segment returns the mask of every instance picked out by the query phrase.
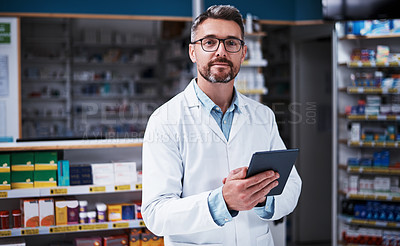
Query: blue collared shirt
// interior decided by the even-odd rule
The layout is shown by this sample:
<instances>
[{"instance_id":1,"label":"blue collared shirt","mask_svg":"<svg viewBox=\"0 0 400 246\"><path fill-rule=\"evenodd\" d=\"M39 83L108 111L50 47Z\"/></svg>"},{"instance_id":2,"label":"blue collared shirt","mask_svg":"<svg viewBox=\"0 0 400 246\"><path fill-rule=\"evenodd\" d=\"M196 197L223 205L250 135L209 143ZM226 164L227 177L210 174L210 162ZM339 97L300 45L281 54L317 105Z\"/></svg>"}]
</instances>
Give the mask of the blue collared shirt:
<instances>
[{"instance_id":1,"label":"blue collared shirt","mask_svg":"<svg viewBox=\"0 0 400 246\"><path fill-rule=\"evenodd\" d=\"M235 112L241 113L238 104L237 93L235 89L233 98L232 103L225 113L222 112L221 108L214 103L199 87L196 82L195 84L194 82L195 92L199 100L202 105L212 116L216 121L223 133L227 141L228 141L234 115ZM220 226L222 226L227 222L231 221L233 217L237 215L237 213L230 213L227 207L222 194L222 186L211 192L208 198L208 203L210 211L214 221ZM252 208L261 218L268 219L272 218L274 211L274 197L267 197L266 204L264 207L258 207Z\"/></svg>"}]
</instances>

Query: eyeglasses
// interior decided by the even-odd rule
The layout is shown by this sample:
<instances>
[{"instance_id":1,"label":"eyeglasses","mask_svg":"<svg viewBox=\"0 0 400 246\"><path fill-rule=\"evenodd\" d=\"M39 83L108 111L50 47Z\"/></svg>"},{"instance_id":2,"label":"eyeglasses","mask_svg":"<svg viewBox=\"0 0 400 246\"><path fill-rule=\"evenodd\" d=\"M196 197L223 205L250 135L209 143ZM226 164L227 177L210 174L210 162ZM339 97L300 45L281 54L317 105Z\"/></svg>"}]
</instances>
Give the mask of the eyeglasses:
<instances>
[{"instance_id":1,"label":"eyeglasses","mask_svg":"<svg viewBox=\"0 0 400 246\"><path fill-rule=\"evenodd\" d=\"M218 50L220 43L222 42L226 51L231 53L235 53L239 52L241 48L244 44L244 41L236 38L219 39L219 38L206 37L190 43L194 44L200 41L202 49L207 52L213 52L217 50Z\"/></svg>"}]
</instances>

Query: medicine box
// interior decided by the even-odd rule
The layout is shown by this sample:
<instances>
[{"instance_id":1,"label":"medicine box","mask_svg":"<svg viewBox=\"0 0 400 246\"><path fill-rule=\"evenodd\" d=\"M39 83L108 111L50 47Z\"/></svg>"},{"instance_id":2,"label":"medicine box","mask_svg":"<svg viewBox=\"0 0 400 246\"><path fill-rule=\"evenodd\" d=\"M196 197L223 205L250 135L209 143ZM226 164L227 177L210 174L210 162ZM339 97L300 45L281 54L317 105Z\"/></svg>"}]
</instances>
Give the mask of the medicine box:
<instances>
[{"instance_id":1,"label":"medicine box","mask_svg":"<svg viewBox=\"0 0 400 246\"><path fill-rule=\"evenodd\" d=\"M127 246L129 243L129 238L127 234L123 234L119 235L107 236L103 237L103 246Z\"/></svg>"},{"instance_id":2,"label":"medicine box","mask_svg":"<svg viewBox=\"0 0 400 246\"><path fill-rule=\"evenodd\" d=\"M32 171L12 171L11 174L11 187L12 189L16 189L33 188L34 186L33 180L34 178L34 172Z\"/></svg>"},{"instance_id":3,"label":"medicine box","mask_svg":"<svg viewBox=\"0 0 400 246\"><path fill-rule=\"evenodd\" d=\"M115 162L114 165L114 176L115 184L129 184L137 182L137 173L136 162Z\"/></svg>"},{"instance_id":4,"label":"medicine box","mask_svg":"<svg viewBox=\"0 0 400 246\"><path fill-rule=\"evenodd\" d=\"M58 169L57 167L58 177L57 175L58 186L68 186L70 185L69 168L69 161L67 160L62 160L58 161Z\"/></svg>"},{"instance_id":5,"label":"medicine box","mask_svg":"<svg viewBox=\"0 0 400 246\"><path fill-rule=\"evenodd\" d=\"M11 177L10 172L0 172L0 190L7 190L11 189Z\"/></svg>"},{"instance_id":6,"label":"medicine box","mask_svg":"<svg viewBox=\"0 0 400 246\"><path fill-rule=\"evenodd\" d=\"M58 160L57 152L53 152L55 151L51 152L35 152L34 155L35 160L35 164L56 164Z\"/></svg>"},{"instance_id":7,"label":"medicine box","mask_svg":"<svg viewBox=\"0 0 400 246\"><path fill-rule=\"evenodd\" d=\"M102 163L100 164L91 164L92 170L93 184L98 185L110 185L114 184L114 167L113 163Z\"/></svg>"},{"instance_id":8,"label":"medicine box","mask_svg":"<svg viewBox=\"0 0 400 246\"><path fill-rule=\"evenodd\" d=\"M34 169L34 153L32 152L16 152L11 154L11 167L12 171L33 171Z\"/></svg>"},{"instance_id":9,"label":"medicine box","mask_svg":"<svg viewBox=\"0 0 400 246\"><path fill-rule=\"evenodd\" d=\"M129 246L141 246L141 238L142 230L137 228L134 228L133 230L132 228L129 234Z\"/></svg>"},{"instance_id":10,"label":"medicine box","mask_svg":"<svg viewBox=\"0 0 400 246\"><path fill-rule=\"evenodd\" d=\"M102 246L102 238L100 237L91 237L89 238L75 238L74 245L77 246Z\"/></svg>"},{"instance_id":11,"label":"medicine box","mask_svg":"<svg viewBox=\"0 0 400 246\"><path fill-rule=\"evenodd\" d=\"M58 200L60 201L55 201L55 209L56 225L79 224L79 210L78 201L76 200Z\"/></svg>"},{"instance_id":12,"label":"medicine box","mask_svg":"<svg viewBox=\"0 0 400 246\"><path fill-rule=\"evenodd\" d=\"M0 154L0 168L10 168L10 154Z\"/></svg>"},{"instance_id":13,"label":"medicine box","mask_svg":"<svg viewBox=\"0 0 400 246\"><path fill-rule=\"evenodd\" d=\"M90 165L70 165L69 174L70 172L70 185L84 185L93 184L92 175L92 169Z\"/></svg>"},{"instance_id":14,"label":"medicine box","mask_svg":"<svg viewBox=\"0 0 400 246\"><path fill-rule=\"evenodd\" d=\"M39 220L40 226L50 226L54 225L55 221L54 217L54 199L50 198L47 198L43 199L39 199Z\"/></svg>"},{"instance_id":15,"label":"medicine box","mask_svg":"<svg viewBox=\"0 0 400 246\"><path fill-rule=\"evenodd\" d=\"M34 186L35 188L44 187L56 187L57 185L57 170L35 170L34 173Z\"/></svg>"},{"instance_id":16,"label":"medicine box","mask_svg":"<svg viewBox=\"0 0 400 246\"><path fill-rule=\"evenodd\" d=\"M122 219L122 204L108 204L107 207L107 215L108 221L121 221Z\"/></svg>"},{"instance_id":17,"label":"medicine box","mask_svg":"<svg viewBox=\"0 0 400 246\"><path fill-rule=\"evenodd\" d=\"M39 225L39 209L38 200L36 199L27 199L25 200L21 200L21 209L23 218L24 226L25 227L38 227Z\"/></svg>"},{"instance_id":18,"label":"medicine box","mask_svg":"<svg viewBox=\"0 0 400 246\"><path fill-rule=\"evenodd\" d=\"M147 229L144 229L143 233L141 235L141 246L160 246L164 245L164 243L163 238L157 236L152 233Z\"/></svg>"}]
</instances>

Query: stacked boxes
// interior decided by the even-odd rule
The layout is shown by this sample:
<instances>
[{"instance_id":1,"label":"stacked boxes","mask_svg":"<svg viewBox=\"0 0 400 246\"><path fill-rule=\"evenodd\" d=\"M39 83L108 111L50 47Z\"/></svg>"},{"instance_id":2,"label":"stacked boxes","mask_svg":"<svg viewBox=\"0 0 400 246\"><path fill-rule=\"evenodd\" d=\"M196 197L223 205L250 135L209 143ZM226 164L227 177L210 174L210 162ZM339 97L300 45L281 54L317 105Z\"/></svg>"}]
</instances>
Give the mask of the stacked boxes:
<instances>
[{"instance_id":1,"label":"stacked boxes","mask_svg":"<svg viewBox=\"0 0 400 246\"><path fill-rule=\"evenodd\" d=\"M11 182L10 163L10 155L8 154L0 154L0 190L7 190L11 189Z\"/></svg>"},{"instance_id":2,"label":"stacked boxes","mask_svg":"<svg viewBox=\"0 0 400 246\"><path fill-rule=\"evenodd\" d=\"M35 160L34 177L34 187L53 187L57 186L57 152L35 152L34 155Z\"/></svg>"},{"instance_id":3,"label":"stacked boxes","mask_svg":"<svg viewBox=\"0 0 400 246\"><path fill-rule=\"evenodd\" d=\"M16 152L11 154L11 189L29 188L33 188L34 186L33 180L34 176L34 152Z\"/></svg>"}]
</instances>

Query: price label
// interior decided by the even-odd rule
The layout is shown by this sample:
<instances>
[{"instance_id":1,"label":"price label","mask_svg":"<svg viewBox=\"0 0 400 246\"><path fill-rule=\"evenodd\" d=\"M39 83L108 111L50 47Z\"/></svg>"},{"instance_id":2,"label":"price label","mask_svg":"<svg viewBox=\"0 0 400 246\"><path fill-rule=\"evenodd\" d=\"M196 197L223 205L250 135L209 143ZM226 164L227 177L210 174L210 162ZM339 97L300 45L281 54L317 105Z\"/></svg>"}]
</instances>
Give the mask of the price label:
<instances>
[{"instance_id":1,"label":"price label","mask_svg":"<svg viewBox=\"0 0 400 246\"><path fill-rule=\"evenodd\" d=\"M53 195L64 195L68 193L68 189L66 188L53 188L55 189L50 189L50 194Z\"/></svg>"},{"instance_id":2,"label":"price label","mask_svg":"<svg viewBox=\"0 0 400 246\"><path fill-rule=\"evenodd\" d=\"M146 226L143 220L139 221L139 226L146 227Z\"/></svg>"},{"instance_id":3,"label":"price label","mask_svg":"<svg viewBox=\"0 0 400 246\"><path fill-rule=\"evenodd\" d=\"M352 219L351 222L357 224L365 224L366 221L357 219Z\"/></svg>"},{"instance_id":4,"label":"price label","mask_svg":"<svg viewBox=\"0 0 400 246\"><path fill-rule=\"evenodd\" d=\"M397 227L397 223L393 222L388 222L387 225L389 227Z\"/></svg>"},{"instance_id":5,"label":"price label","mask_svg":"<svg viewBox=\"0 0 400 246\"><path fill-rule=\"evenodd\" d=\"M376 199L381 200L388 200L388 197L386 196L380 195L376 197L378 198Z\"/></svg>"},{"instance_id":6,"label":"price label","mask_svg":"<svg viewBox=\"0 0 400 246\"><path fill-rule=\"evenodd\" d=\"M124 222L122 223L113 223L113 228L128 228L129 227L129 223L128 222Z\"/></svg>"},{"instance_id":7,"label":"price label","mask_svg":"<svg viewBox=\"0 0 400 246\"><path fill-rule=\"evenodd\" d=\"M114 187L115 191L127 191L131 190L131 186L129 185L119 185Z\"/></svg>"},{"instance_id":8,"label":"price label","mask_svg":"<svg viewBox=\"0 0 400 246\"><path fill-rule=\"evenodd\" d=\"M84 224L86 225L81 225L79 226L79 230L101 230L108 229L108 224Z\"/></svg>"},{"instance_id":9,"label":"price label","mask_svg":"<svg viewBox=\"0 0 400 246\"><path fill-rule=\"evenodd\" d=\"M75 225L77 226L69 226L55 227L49 228L49 232L52 233L57 233L74 232L79 231L79 226Z\"/></svg>"},{"instance_id":10,"label":"price label","mask_svg":"<svg viewBox=\"0 0 400 246\"><path fill-rule=\"evenodd\" d=\"M3 230L5 231L0 231L0 237L8 237L12 235L11 230Z\"/></svg>"},{"instance_id":11,"label":"price label","mask_svg":"<svg viewBox=\"0 0 400 246\"><path fill-rule=\"evenodd\" d=\"M400 201L400 197L396 197L398 196L394 197L393 196L392 201Z\"/></svg>"},{"instance_id":12,"label":"price label","mask_svg":"<svg viewBox=\"0 0 400 246\"><path fill-rule=\"evenodd\" d=\"M136 184L135 188L138 190L141 190L142 188L142 184Z\"/></svg>"},{"instance_id":13,"label":"price label","mask_svg":"<svg viewBox=\"0 0 400 246\"><path fill-rule=\"evenodd\" d=\"M0 192L0 198L7 198L8 196L8 192Z\"/></svg>"},{"instance_id":14,"label":"price label","mask_svg":"<svg viewBox=\"0 0 400 246\"><path fill-rule=\"evenodd\" d=\"M93 186L89 188L89 191L94 193L99 192L104 192L106 191L106 187L104 186Z\"/></svg>"},{"instance_id":15,"label":"price label","mask_svg":"<svg viewBox=\"0 0 400 246\"><path fill-rule=\"evenodd\" d=\"M22 229L21 231L21 235L38 235L39 233L39 229Z\"/></svg>"},{"instance_id":16,"label":"price label","mask_svg":"<svg viewBox=\"0 0 400 246\"><path fill-rule=\"evenodd\" d=\"M397 119L396 115L388 115L387 118L387 120L394 121Z\"/></svg>"}]
</instances>

